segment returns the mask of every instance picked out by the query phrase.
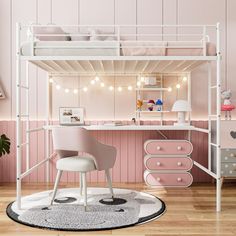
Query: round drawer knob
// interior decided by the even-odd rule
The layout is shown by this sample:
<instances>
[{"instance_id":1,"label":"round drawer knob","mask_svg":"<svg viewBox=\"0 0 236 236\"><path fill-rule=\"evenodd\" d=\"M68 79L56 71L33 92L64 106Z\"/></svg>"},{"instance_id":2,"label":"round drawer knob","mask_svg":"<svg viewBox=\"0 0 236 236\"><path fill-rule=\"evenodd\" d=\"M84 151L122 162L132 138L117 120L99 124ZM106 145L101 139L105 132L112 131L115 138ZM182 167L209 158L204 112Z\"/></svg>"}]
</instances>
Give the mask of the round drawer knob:
<instances>
[{"instance_id":1,"label":"round drawer knob","mask_svg":"<svg viewBox=\"0 0 236 236\"><path fill-rule=\"evenodd\" d=\"M161 150L161 147L159 146L157 146L157 150Z\"/></svg>"},{"instance_id":2,"label":"round drawer knob","mask_svg":"<svg viewBox=\"0 0 236 236\"><path fill-rule=\"evenodd\" d=\"M157 162L157 166L161 166L161 163L159 162Z\"/></svg>"},{"instance_id":3,"label":"round drawer knob","mask_svg":"<svg viewBox=\"0 0 236 236\"><path fill-rule=\"evenodd\" d=\"M228 172L231 174L234 172L232 170Z\"/></svg>"},{"instance_id":4,"label":"round drawer knob","mask_svg":"<svg viewBox=\"0 0 236 236\"><path fill-rule=\"evenodd\" d=\"M177 181L180 182L182 181L182 178L178 177L180 178L177 178Z\"/></svg>"},{"instance_id":5,"label":"round drawer knob","mask_svg":"<svg viewBox=\"0 0 236 236\"><path fill-rule=\"evenodd\" d=\"M177 150L182 150L182 148L183 147L179 146L178 145Z\"/></svg>"},{"instance_id":6,"label":"round drawer knob","mask_svg":"<svg viewBox=\"0 0 236 236\"><path fill-rule=\"evenodd\" d=\"M180 162L177 163L178 166L182 166L182 163Z\"/></svg>"},{"instance_id":7,"label":"round drawer knob","mask_svg":"<svg viewBox=\"0 0 236 236\"><path fill-rule=\"evenodd\" d=\"M226 155L225 160L228 160L228 157Z\"/></svg>"},{"instance_id":8,"label":"round drawer knob","mask_svg":"<svg viewBox=\"0 0 236 236\"><path fill-rule=\"evenodd\" d=\"M161 180L160 176L159 178L158 176L157 181L160 182Z\"/></svg>"},{"instance_id":9,"label":"round drawer knob","mask_svg":"<svg viewBox=\"0 0 236 236\"><path fill-rule=\"evenodd\" d=\"M225 168L228 168L228 164L227 165L226 163Z\"/></svg>"},{"instance_id":10,"label":"round drawer knob","mask_svg":"<svg viewBox=\"0 0 236 236\"><path fill-rule=\"evenodd\" d=\"M235 153L231 153L230 156L231 157L236 157Z\"/></svg>"}]
</instances>

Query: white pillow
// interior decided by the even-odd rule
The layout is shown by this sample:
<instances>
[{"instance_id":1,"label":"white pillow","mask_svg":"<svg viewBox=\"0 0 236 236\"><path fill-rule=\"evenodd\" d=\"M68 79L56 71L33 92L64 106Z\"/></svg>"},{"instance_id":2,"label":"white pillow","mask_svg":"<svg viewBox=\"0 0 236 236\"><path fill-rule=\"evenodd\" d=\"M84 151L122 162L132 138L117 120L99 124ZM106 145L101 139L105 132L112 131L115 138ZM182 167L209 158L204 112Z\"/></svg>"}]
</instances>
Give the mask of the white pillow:
<instances>
[{"instance_id":1,"label":"white pillow","mask_svg":"<svg viewBox=\"0 0 236 236\"><path fill-rule=\"evenodd\" d=\"M112 33L104 32L97 29L89 29L90 39L92 41L113 41L117 40L117 37L113 35L115 34ZM98 35L101 34L101 36ZM107 36L104 36L105 35Z\"/></svg>"},{"instance_id":2,"label":"white pillow","mask_svg":"<svg viewBox=\"0 0 236 236\"><path fill-rule=\"evenodd\" d=\"M63 31L61 27L55 26L49 26L51 27L43 26L32 26L34 34L45 34L45 36L39 36L35 35L37 36L35 37L41 41L69 41L71 40L69 36ZM53 34L64 34L60 36L53 36ZM46 36L47 34L51 36Z\"/></svg>"}]
</instances>

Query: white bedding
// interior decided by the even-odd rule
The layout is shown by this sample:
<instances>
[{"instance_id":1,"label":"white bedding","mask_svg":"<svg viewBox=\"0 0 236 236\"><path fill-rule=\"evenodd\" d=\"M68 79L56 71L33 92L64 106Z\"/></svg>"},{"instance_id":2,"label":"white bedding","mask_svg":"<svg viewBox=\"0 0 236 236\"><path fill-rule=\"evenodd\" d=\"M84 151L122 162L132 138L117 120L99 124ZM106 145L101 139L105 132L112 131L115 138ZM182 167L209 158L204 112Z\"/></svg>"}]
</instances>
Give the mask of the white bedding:
<instances>
[{"instance_id":1,"label":"white bedding","mask_svg":"<svg viewBox=\"0 0 236 236\"><path fill-rule=\"evenodd\" d=\"M34 55L37 56L118 56L119 44L117 41L39 41L35 43ZM203 55L202 45L200 42L196 44L197 43L175 42L152 42L154 43L146 42L124 42L124 40L121 44L121 55L128 56L199 56ZM21 51L22 55L27 56L31 56L31 42L27 42L22 45ZM216 46L212 43L207 43L206 48L206 55L211 56L216 56Z\"/></svg>"},{"instance_id":2,"label":"white bedding","mask_svg":"<svg viewBox=\"0 0 236 236\"><path fill-rule=\"evenodd\" d=\"M39 42L35 42L35 46L34 55L37 56L114 56L118 55L118 46L119 46L118 42L114 41L37 41ZM21 50L21 54L24 56L31 56L31 44L30 42L26 42L22 44ZM85 47L83 48L78 48L80 47Z\"/></svg>"}]
</instances>

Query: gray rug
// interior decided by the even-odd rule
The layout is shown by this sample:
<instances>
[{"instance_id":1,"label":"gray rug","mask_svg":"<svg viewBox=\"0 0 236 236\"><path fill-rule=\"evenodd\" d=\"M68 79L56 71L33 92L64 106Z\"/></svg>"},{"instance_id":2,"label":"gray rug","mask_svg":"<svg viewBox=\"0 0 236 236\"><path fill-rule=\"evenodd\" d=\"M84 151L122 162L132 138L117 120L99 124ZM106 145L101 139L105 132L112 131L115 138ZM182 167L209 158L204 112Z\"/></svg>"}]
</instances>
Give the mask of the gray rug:
<instances>
[{"instance_id":1,"label":"gray rug","mask_svg":"<svg viewBox=\"0 0 236 236\"><path fill-rule=\"evenodd\" d=\"M9 217L15 221L29 226L48 229L71 231L98 230L112 229L126 227L144 223L157 218L165 212L165 205L161 200L154 196L146 193L123 189L114 189L115 197L114 201L111 199L106 188L88 188L88 204L87 211L84 211L83 202L83 197L79 196L78 189L60 189L55 200L54 205L50 206L49 204L52 192L48 191L38 193L28 196L22 198L22 210L17 210L15 202L11 203L7 208L7 213Z\"/></svg>"}]
</instances>

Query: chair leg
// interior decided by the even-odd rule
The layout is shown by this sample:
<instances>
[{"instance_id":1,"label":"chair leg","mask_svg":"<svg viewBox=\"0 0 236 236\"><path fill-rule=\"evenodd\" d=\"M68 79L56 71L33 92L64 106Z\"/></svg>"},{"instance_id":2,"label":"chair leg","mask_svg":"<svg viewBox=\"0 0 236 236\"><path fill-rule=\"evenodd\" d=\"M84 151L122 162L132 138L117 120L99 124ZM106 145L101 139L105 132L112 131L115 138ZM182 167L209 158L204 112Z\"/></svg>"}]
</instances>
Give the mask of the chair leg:
<instances>
[{"instance_id":1,"label":"chair leg","mask_svg":"<svg viewBox=\"0 0 236 236\"><path fill-rule=\"evenodd\" d=\"M82 196L83 190L83 182L82 173L78 173L80 174L80 196Z\"/></svg>"},{"instance_id":2,"label":"chair leg","mask_svg":"<svg viewBox=\"0 0 236 236\"><path fill-rule=\"evenodd\" d=\"M105 172L106 176L109 189L112 196L113 199L114 197L114 192L113 191L111 178L110 173L108 168L106 171L105 169Z\"/></svg>"},{"instance_id":3,"label":"chair leg","mask_svg":"<svg viewBox=\"0 0 236 236\"><path fill-rule=\"evenodd\" d=\"M55 181L53 193L50 205L52 205L56 195L58 187L59 182L62 174L62 170L58 170L57 173L56 180Z\"/></svg>"},{"instance_id":4,"label":"chair leg","mask_svg":"<svg viewBox=\"0 0 236 236\"><path fill-rule=\"evenodd\" d=\"M86 176L86 172L83 172L82 174L83 182L84 196L84 208L86 212L87 209L87 187Z\"/></svg>"}]
</instances>

